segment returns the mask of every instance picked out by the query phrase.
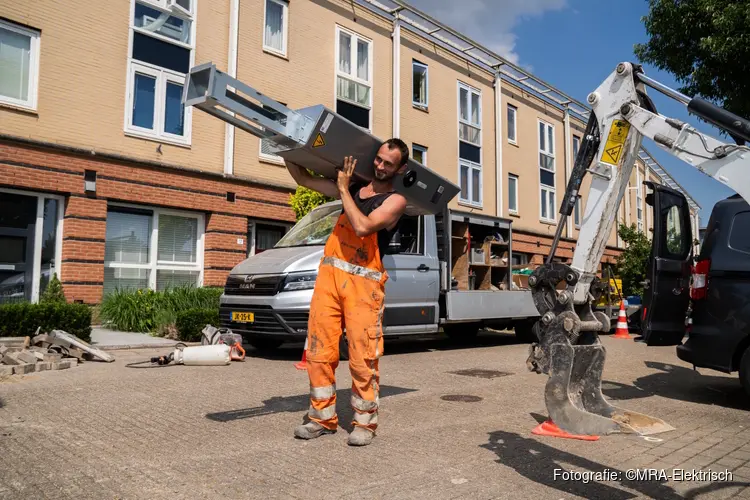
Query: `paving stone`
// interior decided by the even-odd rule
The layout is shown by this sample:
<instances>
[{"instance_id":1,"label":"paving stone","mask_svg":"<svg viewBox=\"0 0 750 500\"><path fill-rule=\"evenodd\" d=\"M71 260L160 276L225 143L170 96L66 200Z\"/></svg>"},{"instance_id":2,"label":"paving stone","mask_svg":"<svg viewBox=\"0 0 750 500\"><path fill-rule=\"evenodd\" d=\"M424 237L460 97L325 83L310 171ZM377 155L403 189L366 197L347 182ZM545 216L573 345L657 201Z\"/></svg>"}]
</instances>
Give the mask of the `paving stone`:
<instances>
[{"instance_id":1,"label":"paving stone","mask_svg":"<svg viewBox=\"0 0 750 500\"><path fill-rule=\"evenodd\" d=\"M52 369L52 363L46 362L37 362L35 366L36 366L36 370L34 371L40 372L50 370Z\"/></svg>"},{"instance_id":2,"label":"paving stone","mask_svg":"<svg viewBox=\"0 0 750 500\"><path fill-rule=\"evenodd\" d=\"M14 372L14 367L9 365L0 365L0 375L12 375Z\"/></svg>"},{"instance_id":3,"label":"paving stone","mask_svg":"<svg viewBox=\"0 0 750 500\"><path fill-rule=\"evenodd\" d=\"M22 362L32 364L37 362L37 359L34 353L26 350L24 350L16 355L16 359Z\"/></svg>"},{"instance_id":4,"label":"paving stone","mask_svg":"<svg viewBox=\"0 0 750 500\"><path fill-rule=\"evenodd\" d=\"M43 361L46 362L58 362L62 360L62 354L58 353L47 353L43 354Z\"/></svg>"},{"instance_id":5,"label":"paving stone","mask_svg":"<svg viewBox=\"0 0 750 500\"><path fill-rule=\"evenodd\" d=\"M36 368L35 367L36 363L32 364L23 364L15 365L13 366L14 374L18 375L21 374L26 374L34 372Z\"/></svg>"},{"instance_id":6,"label":"paving stone","mask_svg":"<svg viewBox=\"0 0 750 500\"><path fill-rule=\"evenodd\" d=\"M750 461L750 452L747 451L737 450L733 452L728 455L732 458L748 461Z\"/></svg>"}]
</instances>

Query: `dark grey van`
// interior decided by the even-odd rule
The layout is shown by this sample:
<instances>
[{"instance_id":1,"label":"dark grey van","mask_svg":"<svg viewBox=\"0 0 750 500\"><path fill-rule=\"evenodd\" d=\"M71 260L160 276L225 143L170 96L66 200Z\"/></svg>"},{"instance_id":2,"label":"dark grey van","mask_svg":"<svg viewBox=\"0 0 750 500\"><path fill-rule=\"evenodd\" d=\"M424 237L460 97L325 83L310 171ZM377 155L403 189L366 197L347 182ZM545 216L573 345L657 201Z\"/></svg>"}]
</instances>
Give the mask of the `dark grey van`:
<instances>
[{"instance_id":1,"label":"dark grey van","mask_svg":"<svg viewBox=\"0 0 750 500\"><path fill-rule=\"evenodd\" d=\"M702 246L698 256L692 256L693 241L687 201L682 194L667 187L647 182L646 184L653 192L647 195L646 202L654 208L654 228L652 252L648 269L643 307L642 330L645 342L649 345L675 345L678 358L697 367L729 373L737 372L745 392L750 396L750 287L750 205L737 194L717 203L711 214Z\"/></svg>"}]
</instances>

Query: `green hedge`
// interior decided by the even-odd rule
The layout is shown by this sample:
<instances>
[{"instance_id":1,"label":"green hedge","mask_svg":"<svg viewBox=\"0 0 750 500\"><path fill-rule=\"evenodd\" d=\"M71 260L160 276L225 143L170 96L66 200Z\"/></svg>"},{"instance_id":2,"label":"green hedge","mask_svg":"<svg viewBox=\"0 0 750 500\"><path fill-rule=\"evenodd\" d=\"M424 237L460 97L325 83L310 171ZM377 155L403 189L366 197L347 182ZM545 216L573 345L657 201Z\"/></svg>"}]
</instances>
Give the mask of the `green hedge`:
<instances>
[{"instance_id":1,"label":"green hedge","mask_svg":"<svg viewBox=\"0 0 750 500\"><path fill-rule=\"evenodd\" d=\"M77 337L86 342L90 342L92 313L89 305L74 303L29 303L7 304L0 306L0 336L29 336L33 337L38 327L41 327L41 332L49 332L54 329L62 330Z\"/></svg>"},{"instance_id":2,"label":"green hedge","mask_svg":"<svg viewBox=\"0 0 750 500\"><path fill-rule=\"evenodd\" d=\"M208 323L218 328L219 326L219 314L218 309L210 309L194 308L184 311L178 312L176 316L176 327L178 332L179 340L187 342L195 342L200 341L203 330Z\"/></svg>"},{"instance_id":3,"label":"green hedge","mask_svg":"<svg viewBox=\"0 0 750 500\"><path fill-rule=\"evenodd\" d=\"M218 287L176 287L168 290L157 292L151 289L139 290L117 290L106 295L103 300L99 312L102 322L111 328L123 331L144 332L154 333L162 335L167 327L174 323L179 312L191 309L212 309L218 312L220 297L223 289Z\"/></svg>"}]
</instances>

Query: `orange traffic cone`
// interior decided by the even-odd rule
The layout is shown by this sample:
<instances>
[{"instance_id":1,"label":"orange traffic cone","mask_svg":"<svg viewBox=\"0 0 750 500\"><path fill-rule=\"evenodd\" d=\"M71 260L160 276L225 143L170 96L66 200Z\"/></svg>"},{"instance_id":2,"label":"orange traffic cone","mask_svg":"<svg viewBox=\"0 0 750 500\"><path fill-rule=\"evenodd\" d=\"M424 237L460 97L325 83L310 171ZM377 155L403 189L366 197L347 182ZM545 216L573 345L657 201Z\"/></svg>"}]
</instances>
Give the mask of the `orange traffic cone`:
<instances>
[{"instance_id":1,"label":"orange traffic cone","mask_svg":"<svg viewBox=\"0 0 750 500\"><path fill-rule=\"evenodd\" d=\"M614 338L626 339L630 339L630 337L627 322L627 317L625 308L624 301L621 300L621 305L618 317L618 320L615 333Z\"/></svg>"},{"instance_id":2,"label":"orange traffic cone","mask_svg":"<svg viewBox=\"0 0 750 500\"><path fill-rule=\"evenodd\" d=\"M301 361L299 363L295 363L294 366L299 370L307 370L306 353L307 353L308 343L307 339L306 339Z\"/></svg>"},{"instance_id":3,"label":"orange traffic cone","mask_svg":"<svg viewBox=\"0 0 750 500\"><path fill-rule=\"evenodd\" d=\"M552 420L549 419L540 424L532 430L532 434L539 435L571 439L575 439L589 441L595 441L599 440L599 436L593 435L583 435L571 434L560 429Z\"/></svg>"}]
</instances>

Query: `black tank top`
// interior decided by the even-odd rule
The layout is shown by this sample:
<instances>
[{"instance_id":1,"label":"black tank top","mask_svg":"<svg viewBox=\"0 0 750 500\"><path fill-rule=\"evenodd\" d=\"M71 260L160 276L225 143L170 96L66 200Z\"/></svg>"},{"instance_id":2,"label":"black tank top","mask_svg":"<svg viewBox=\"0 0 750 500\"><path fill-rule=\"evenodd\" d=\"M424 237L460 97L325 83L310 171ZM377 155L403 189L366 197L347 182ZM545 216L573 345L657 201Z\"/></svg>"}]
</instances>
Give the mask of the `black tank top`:
<instances>
[{"instance_id":1,"label":"black tank top","mask_svg":"<svg viewBox=\"0 0 750 500\"><path fill-rule=\"evenodd\" d=\"M366 184L358 183L354 183L350 188L350 192L356 205L363 214L367 216L376 209L381 206L383 202L396 191L392 191L387 193L379 193L364 199L360 197L360 190ZM381 256L394 252L389 247L394 234L398 232L398 224L391 230L385 228L378 231L377 238Z\"/></svg>"}]
</instances>

